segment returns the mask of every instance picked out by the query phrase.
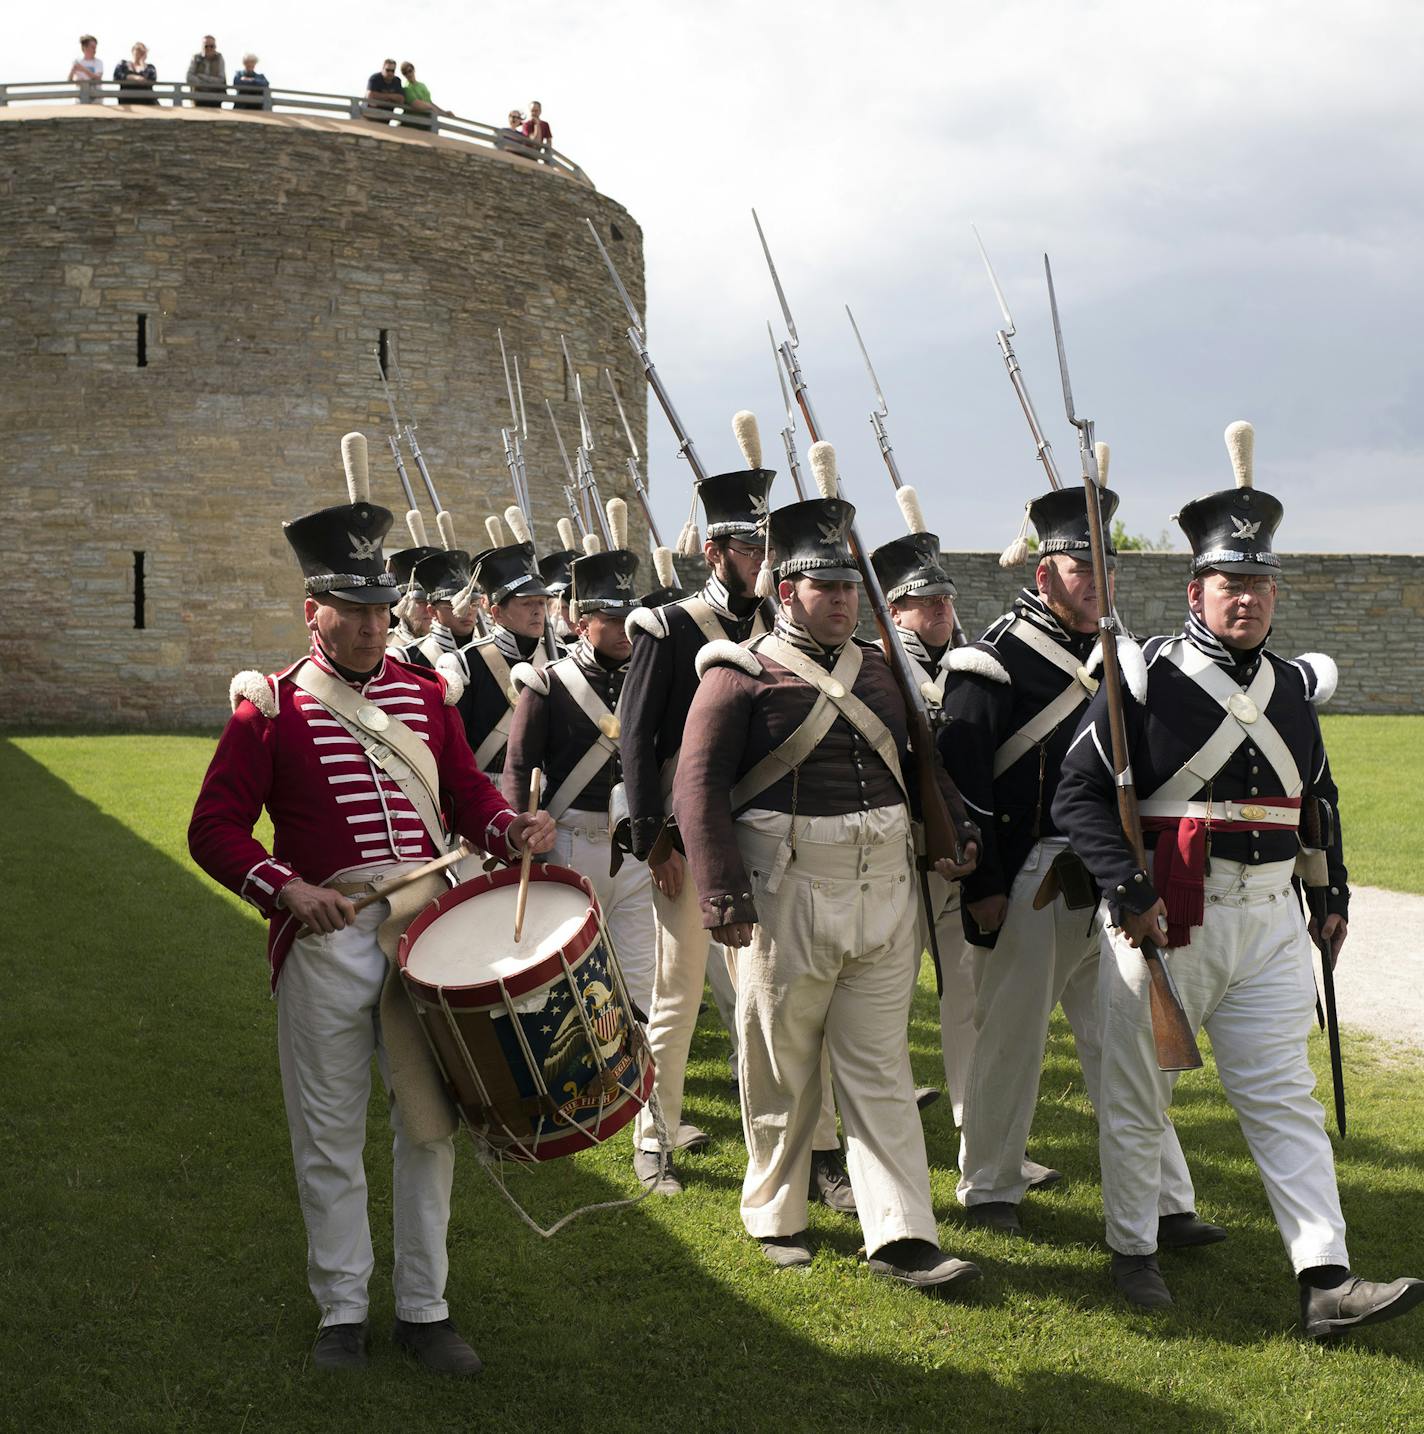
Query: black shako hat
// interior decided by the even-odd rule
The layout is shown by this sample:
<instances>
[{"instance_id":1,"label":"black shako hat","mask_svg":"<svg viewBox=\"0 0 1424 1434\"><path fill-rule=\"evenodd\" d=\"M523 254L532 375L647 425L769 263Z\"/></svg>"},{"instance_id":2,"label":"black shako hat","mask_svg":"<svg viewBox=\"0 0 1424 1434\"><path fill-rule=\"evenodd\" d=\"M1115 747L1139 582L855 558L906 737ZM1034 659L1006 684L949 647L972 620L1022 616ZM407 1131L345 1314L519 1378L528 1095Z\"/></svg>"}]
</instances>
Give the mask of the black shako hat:
<instances>
[{"instance_id":1,"label":"black shako hat","mask_svg":"<svg viewBox=\"0 0 1424 1434\"><path fill-rule=\"evenodd\" d=\"M551 552L538 560L537 570L549 591L554 594L564 595L570 583L570 564L583 555L576 548Z\"/></svg>"},{"instance_id":2,"label":"black shako hat","mask_svg":"<svg viewBox=\"0 0 1424 1434\"><path fill-rule=\"evenodd\" d=\"M537 568L533 543L520 543L489 549L480 556L475 572L476 579L492 606L501 604L512 597L535 596L545 597L557 595L545 583Z\"/></svg>"},{"instance_id":3,"label":"black shako hat","mask_svg":"<svg viewBox=\"0 0 1424 1434\"><path fill-rule=\"evenodd\" d=\"M924 597L940 595L956 596L957 588L941 563L939 538L929 531L908 534L880 546L871 553L871 561L888 601L896 601L905 596Z\"/></svg>"},{"instance_id":4,"label":"black shako hat","mask_svg":"<svg viewBox=\"0 0 1424 1434\"><path fill-rule=\"evenodd\" d=\"M462 549L437 550L417 563L411 580L424 590L428 602L451 601L468 586L470 578L470 554Z\"/></svg>"},{"instance_id":5,"label":"black shako hat","mask_svg":"<svg viewBox=\"0 0 1424 1434\"><path fill-rule=\"evenodd\" d=\"M1085 487L1081 484L1051 491L1032 501L1029 506L1029 516L1039 539L1038 553L1043 556L1058 553L1085 555L1091 552ZM1120 501L1118 494L1104 487L1098 489L1105 556L1115 556L1111 535L1111 521Z\"/></svg>"},{"instance_id":6,"label":"black shako hat","mask_svg":"<svg viewBox=\"0 0 1424 1434\"><path fill-rule=\"evenodd\" d=\"M614 549L576 558L571 565L571 582L568 595L572 614L582 616L594 612L626 612L640 604L635 588L635 580L640 558L628 549Z\"/></svg>"},{"instance_id":7,"label":"black shako hat","mask_svg":"<svg viewBox=\"0 0 1424 1434\"><path fill-rule=\"evenodd\" d=\"M403 593L410 589L414 567L424 559L440 553L441 549L431 546L415 546L391 554L388 559L388 567L395 577L398 585ZM413 596L423 600L426 596L425 590L417 582L415 586Z\"/></svg>"},{"instance_id":8,"label":"black shako hat","mask_svg":"<svg viewBox=\"0 0 1424 1434\"><path fill-rule=\"evenodd\" d=\"M776 471L758 468L711 475L697 484L697 495L702 503L706 518L705 536L710 539L733 537L761 539L769 509L768 493Z\"/></svg>"},{"instance_id":9,"label":"black shako hat","mask_svg":"<svg viewBox=\"0 0 1424 1434\"><path fill-rule=\"evenodd\" d=\"M638 605L650 608L658 608L681 600L689 595L686 590L670 586L660 586L641 596Z\"/></svg>"},{"instance_id":10,"label":"black shako hat","mask_svg":"<svg viewBox=\"0 0 1424 1434\"><path fill-rule=\"evenodd\" d=\"M283 524L283 533L296 555L305 578L305 592L310 596L329 596L346 601L391 605L401 597L394 575L386 568L381 545L395 518L390 510L365 501L325 508Z\"/></svg>"},{"instance_id":11,"label":"black shako hat","mask_svg":"<svg viewBox=\"0 0 1424 1434\"><path fill-rule=\"evenodd\" d=\"M850 531L856 511L853 504L838 498L819 498L794 503L770 514L770 543L775 552L775 569L778 580L804 575L825 581L863 582L863 578L850 544Z\"/></svg>"},{"instance_id":12,"label":"black shako hat","mask_svg":"<svg viewBox=\"0 0 1424 1434\"><path fill-rule=\"evenodd\" d=\"M1195 577L1211 569L1248 574L1279 574L1282 564L1272 548L1273 536L1283 516L1283 505L1275 496L1253 487L1242 487L1216 492L1185 504L1175 518L1192 547L1191 575Z\"/></svg>"}]
</instances>

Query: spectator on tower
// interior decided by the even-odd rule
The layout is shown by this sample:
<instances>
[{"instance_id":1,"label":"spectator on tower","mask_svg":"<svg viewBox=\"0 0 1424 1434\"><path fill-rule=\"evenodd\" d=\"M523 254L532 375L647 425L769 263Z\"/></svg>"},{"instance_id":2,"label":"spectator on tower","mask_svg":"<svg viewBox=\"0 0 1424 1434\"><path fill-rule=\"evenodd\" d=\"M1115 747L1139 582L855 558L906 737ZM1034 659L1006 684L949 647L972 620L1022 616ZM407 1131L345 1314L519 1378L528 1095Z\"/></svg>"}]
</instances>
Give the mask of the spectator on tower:
<instances>
[{"instance_id":1,"label":"spectator on tower","mask_svg":"<svg viewBox=\"0 0 1424 1434\"><path fill-rule=\"evenodd\" d=\"M396 60L385 59L381 70L369 76L365 102L366 113L364 117L376 123L390 124L390 117L396 112L397 100L403 100L404 94L402 83L396 73Z\"/></svg>"},{"instance_id":2,"label":"spectator on tower","mask_svg":"<svg viewBox=\"0 0 1424 1434\"><path fill-rule=\"evenodd\" d=\"M258 56L252 53L244 54L242 68L233 74L232 85L237 95L233 108L238 109L266 109L268 102L269 83L265 75L257 71Z\"/></svg>"},{"instance_id":3,"label":"spectator on tower","mask_svg":"<svg viewBox=\"0 0 1424 1434\"><path fill-rule=\"evenodd\" d=\"M531 154L529 142L524 138L523 127L525 119L523 112L516 108L511 110L508 115L507 125L496 131L495 148L525 155Z\"/></svg>"},{"instance_id":4,"label":"spectator on tower","mask_svg":"<svg viewBox=\"0 0 1424 1434\"><path fill-rule=\"evenodd\" d=\"M433 103L428 86L417 81L414 63L408 61L401 63L400 72L404 78L403 93L404 112L400 124L431 128L432 116L447 115L453 113Z\"/></svg>"},{"instance_id":5,"label":"spectator on tower","mask_svg":"<svg viewBox=\"0 0 1424 1434\"><path fill-rule=\"evenodd\" d=\"M96 55L97 45L96 37L87 34L80 36L81 56L72 63L67 79L80 85L80 102L90 102L94 99L93 84L103 80L104 64Z\"/></svg>"},{"instance_id":6,"label":"spectator on tower","mask_svg":"<svg viewBox=\"0 0 1424 1434\"><path fill-rule=\"evenodd\" d=\"M120 86L119 103L157 104L157 100L152 91L157 78L156 67L147 60L147 46L141 42L136 42L132 48L132 59L120 61L114 69L113 78Z\"/></svg>"},{"instance_id":7,"label":"spectator on tower","mask_svg":"<svg viewBox=\"0 0 1424 1434\"><path fill-rule=\"evenodd\" d=\"M186 81L191 90L211 92L202 97L195 93L191 102L198 107L222 107L222 96L226 94L226 69L224 57L217 49L213 35L204 35L202 50L193 56L187 71Z\"/></svg>"},{"instance_id":8,"label":"spectator on tower","mask_svg":"<svg viewBox=\"0 0 1424 1434\"><path fill-rule=\"evenodd\" d=\"M536 100L530 102L529 117L522 126L522 133L541 151L551 147L551 126L542 119L542 106L540 101Z\"/></svg>"}]
</instances>

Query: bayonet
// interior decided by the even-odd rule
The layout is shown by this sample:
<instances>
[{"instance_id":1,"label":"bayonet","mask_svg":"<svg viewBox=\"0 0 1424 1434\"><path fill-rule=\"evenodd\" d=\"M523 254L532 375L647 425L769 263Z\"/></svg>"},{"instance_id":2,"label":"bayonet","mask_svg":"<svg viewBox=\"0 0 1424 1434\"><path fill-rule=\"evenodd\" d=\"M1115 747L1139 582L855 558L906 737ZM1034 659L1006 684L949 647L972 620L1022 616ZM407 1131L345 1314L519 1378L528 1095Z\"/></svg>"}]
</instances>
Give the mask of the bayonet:
<instances>
[{"instance_id":1,"label":"bayonet","mask_svg":"<svg viewBox=\"0 0 1424 1434\"><path fill-rule=\"evenodd\" d=\"M656 549L663 545L639 466L639 450L614 379L609 368L605 365L603 372L606 383L615 405L631 453L626 461L633 490L640 504L647 523L652 546ZM681 584L674 567L674 585L680 588Z\"/></svg>"},{"instance_id":2,"label":"bayonet","mask_svg":"<svg viewBox=\"0 0 1424 1434\"><path fill-rule=\"evenodd\" d=\"M572 360L565 338L561 333L560 340L568 370L573 374L574 392L580 427L580 443L576 455L576 463L580 472L580 484L583 500L609 548L613 546L612 534L598 489L591 458L594 447L594 437L582 395L581 376Z\"/></svg>"},{"instance_id":3,"label":"bayonet","mask_svg":"<svg viewBox=\"0 0 1424 1434\"><path fill-rule=\"evenodd\" d=\"M407 503L408 512L414 512L419 517L416 501L404 464L400 443L401 426L385 369L377 352L374 356L382 388L390 414L392 429L386 436L395 465L400 485Z\"/></svg>"},{"instance_id":4,"label":"bayonet","mask_svg":"<svg viewBox=\"0 0 1424 1434\"><path fill-rule=\"evenodd\" d=\"M793 317L772 258L767 241L754 208L752 214L781 309L789 338L777 348L792 386L792 391L805 419L812 442L817 441L820 429L810 402L809 393L796 353L799 340Z\"/></svg>"},{"instance_id":5,"label":"bayonet","mask_svg":"<svg viewBox=\"0 0 1424 1434\"><path fill-rule=\"evenodd\" d=\"M854 333L876 395L877 405L870 415L870 421L893 485L897 490L903 486L884 420L888 413L887 403L852 312L847 304L846 312Z\"/></svg>"},{"instance_id":6,"label":"bayonet","mask_svg":"<svg viewBox=\"0 0 1424 1434\"><path fill-rule=\"evenodd\" d=\"M643 335L641 320L609 254L591 221L586 219L587 226L631 320L627 335L629 343L643 370L647 382L664 413L678 441L677 455L687 461L696 481L701 482L708 474L696 452L692 439L676 411L652 360Z\"/></svg>"},{"instance_id":7,"label":"bayonet","mask_svg":"<svg viewBox=\"0 0 1424 1434\"><path fill-rule=\"evenodd\" d=\"M781 432L789 472L799 500L804 502L805 496L795 441L796 424L794 403L788 390L781 356L777 347L770 321L767 321L767 330L787 421Z\"/></svg>"},{"instance_id":8,"label":"bayonet","mask_svg":"<svg viewBox=\"0 0 1424 1434\"><path fill-rule=\"evenodd\" d=\"M996 336L1011 384L1019 401L1034 440L1038 460L1042 463L1052 488L1057 489L1063 486L1048 440L1044 434L1027 389L1012 341L1017 331L1004 295L977 229L971 226L1004 322L1004 327L997 331Z\"/></svg>"}]
</instances>

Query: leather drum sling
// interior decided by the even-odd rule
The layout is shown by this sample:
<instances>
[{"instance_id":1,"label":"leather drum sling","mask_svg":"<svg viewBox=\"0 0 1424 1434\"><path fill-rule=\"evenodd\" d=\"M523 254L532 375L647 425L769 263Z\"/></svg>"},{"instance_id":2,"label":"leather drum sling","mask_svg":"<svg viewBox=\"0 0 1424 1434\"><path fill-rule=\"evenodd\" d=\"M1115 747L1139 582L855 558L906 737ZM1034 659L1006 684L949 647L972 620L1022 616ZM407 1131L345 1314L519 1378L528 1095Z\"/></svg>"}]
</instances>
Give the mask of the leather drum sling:
<instances>
[{"instance_id":1,"label":"leather drum sling","mask_svg":"<svg viewBox=\"0 0 1424 1434\"><path fill-rule=\"evenodd\" d=\"M730 805L734 813L806 760L831 729L838 717L844 717L869 743L886 766L904 798L908 800L895 742L885 725L850 689L859 674L863 653L853 640L847 643L830 674L778 637L770 637L758 647L757 653L773 659L819 692L809 713L795 731L745 773L731 792Z\"/></svg>"},{"instance_id":2,"label":"leather drum sling","mask_svg":"<svg viewBox=\"0 0 1424 1434\"><path fill-rule=\"evenodd\" d=\"M551 797L545 809L556 821L564 815L593 778L618 752L617 744L604 730L606 725L613 725L609 719L616 721L616 708L612 712L594 690L573 658L566 658L549 665L547 672L558 679L583 713L596 728L594 740Z\"/></svg>"},{"instance_id":3,"label":"leather drum sling","mask_svg":"<svg viewBox=\"0 0 1424 1434\"><path fill-rule=\"evenodd\" d=\"M434 757L425 741L397 717L363 700L360 695L334 676L307 659L292 678L296 686L319 702L362 746L370 760L398 786L411 803L439 852L445 851L449 840L439 810L439 777ZM389 724L379 730L366 724L362 715L369 709L381 712Z\"/></svg>"}]
</instances>

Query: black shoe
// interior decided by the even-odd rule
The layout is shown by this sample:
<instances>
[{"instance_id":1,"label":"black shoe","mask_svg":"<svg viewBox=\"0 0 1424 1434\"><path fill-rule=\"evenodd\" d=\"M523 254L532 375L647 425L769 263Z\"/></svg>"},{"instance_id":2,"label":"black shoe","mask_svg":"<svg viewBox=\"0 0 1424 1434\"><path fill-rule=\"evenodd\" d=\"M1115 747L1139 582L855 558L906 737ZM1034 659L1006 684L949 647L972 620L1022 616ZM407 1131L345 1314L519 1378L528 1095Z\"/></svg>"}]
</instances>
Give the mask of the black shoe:
<instances>
[{"instance_id":1,"label":"black shoe","mask_svg":"<svg viewBox=\"0 0 1424 1434\"><path fill-rule=\"evenodd\" d=\"M1369 1282L1352 1275L1339 1285L1329 1289L1318 1289L1303 1285L1300 1292L1302 1326L1307 1337L1317 1341L1327 1339L1356 1327L1393 1319L1407 1312L1424 1300L1424 1281L1412 1278L1401 1278L1386 1284Z\"/></svg>"},{"instance_id":2,"label":"black shoe","mask_svg":"<svg viewBox=\"0 0 1424 1434\"><path fill-rule=\"evenodd\" d=\"M942 1093L938 1087L923 1087L915 1089L915 1100L918 1109L922 1112L935 1103L940 1097Z\"/></svg>"},{"instance_id":3,"label":"black shoe","mask_svg":"<svg viewBox=\"0 0 1424 1434\"><path fill-rule=\"evenodd\" d=\"M981 1271L972 1263L947 1255L931 1242L913 1238L900 1238L880 1247L868 1261L871 1273L934 1294L948 1294L952 1287L971 1283L981 1277Z\"/></svg>"},{"instance_id":4,"label":"black shoe","mask_svg":"<svg viewBox=\"0 0 1424 1434\"><path fill-rule=\"evenodd\" d=\"M319 1332L312 1351L313 1368L335 1371L358 1371L368 1368L367 1341L368 1324L364 1321L357 1323L344 1323L324 1326Z\"/></svg>"},{"instance_id":5,"label":"black shoe","mask_svg":"<svg viewBox=\"0 0 1424 1434\"><path fill-rule=\"evenodd\" d=\"M853 1215L857 1213L856 1200L840 1150L814 1151L808 1191L809 1197L840 1213Z\"/></svg>"},{"instance_id":6,"label":"black shoe","mask_svg":"<svg viewBox=\"0 0 1424 1434\"><path fill-rule=\"evenodd\" d=\"M772 1265L779 1269L801 1268L812 1264L812 1254L807 1242L806 1231L795 1235L760 1237L759 1244L763 1254Z\"/></svg>"},{"instance_id":7,"label":"black shoe","mask_svg":"<svg viewBox=\"0 0 1424 1434\"><path fill-rule=\"evenodd\" d=\"M1024 1233L1016 1204L1004 1201L990 1201L967 1206L966 1213L970 1224L1013 1237L1022 1237Z\"/></svg>"},{"instance_id":8,"label":"black shoe","mask_svg":"<svg viewBox=\"0 0 1424 1434\"><path fill-rule=\"evenodd\" d=\"M671 1196L683 1193L683 1186L673 1163L671 1154L664 1156L659 1152L635 1149L633 1159L634 1173L642 1185L659 1195Z\"/></svg>"},{"instance_id":9,"label":"black shoe","mask_svg":"<svg viewBox=\"0 0 1424 1434\"><path fill-rule=\"evenodd\" d=\"M1161 1275L1156 1254L1134 1256L1124 1255L1114 1252L1111 1258L1111 1274L1113 1283L1128 1303L1141 1310L1150 1311L1170 1307L1174 1302Z\"/></svg>"},{"instance_id":10,"label":"black shoe","mask_svg":"<svg viewBox=\"0 0 1424 1434\"><path fill-rule=\"evenodd\" d=\"M1061 1171L1040 1165L1025 1155L1020 1171L1026 1180L1026 1190L1042 1190L1057 1184L1064 1178Z\"/></svg>"},{"instance_id":11,"label":"black shoe","mask_svg":"<svg viewBox=\"0 0 1424 1434\"><path fill-rule=\"evenodd\" d=\"M395 1345L415 1357L428 1372L457 1377L472 1377L482 1372L483 1364L473 1349L457 1332L449 1318L427 1323L411 1322L397 1318L394 1324L392 1337Z\"/></svg>"},{"instance_id":12,"label":"black shoe","mask_svg":"<svg viewBox=\"0 0 1424 1434\"><path fill-rule=\"evenodd\" d=\"M1159 1247L1172 1248L1184 1248L1208 1245L1227 1240L1228 1234L1227 1229L1201 1220L1193 1210L1159 1217L1157 1237Z\"/></svg>"}]
</instances>

